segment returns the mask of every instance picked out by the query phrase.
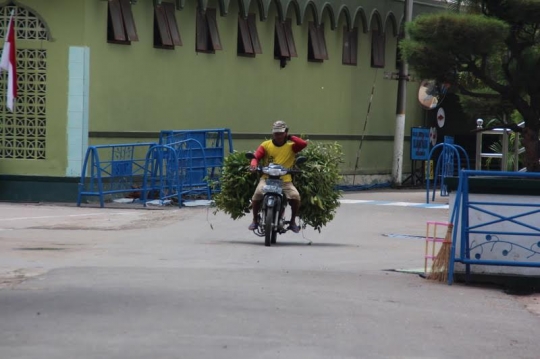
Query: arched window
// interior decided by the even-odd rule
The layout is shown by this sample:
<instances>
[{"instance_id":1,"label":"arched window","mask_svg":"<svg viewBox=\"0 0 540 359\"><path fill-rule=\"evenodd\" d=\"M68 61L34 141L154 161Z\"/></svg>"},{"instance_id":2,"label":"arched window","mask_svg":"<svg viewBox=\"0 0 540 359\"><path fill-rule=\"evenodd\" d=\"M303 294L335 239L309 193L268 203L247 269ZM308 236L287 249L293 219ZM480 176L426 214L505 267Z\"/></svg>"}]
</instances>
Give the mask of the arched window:
<instances>
[{"instance_id":1,"label":"arched window","mask_svg":"<svg viewBox=\"0 0 540 359\"><path fill-rule=\"evenodd\" d=\"M42 160L46 158L46 97L47 63L47 50L42 48L41 42L50 40L50 33L44 22L32 11L11 1L8 5L0 7L0 41L4 41L11 12L15 10L16 21L15 25L16 33L16 40L36 40L36 48L26 46L23 48L17 43L17 66L18 96L15 100L14 113L10 112L6 106L7 74L4 70L0 75L0 158L11 159Z\"/></svg>"}]
</instances>

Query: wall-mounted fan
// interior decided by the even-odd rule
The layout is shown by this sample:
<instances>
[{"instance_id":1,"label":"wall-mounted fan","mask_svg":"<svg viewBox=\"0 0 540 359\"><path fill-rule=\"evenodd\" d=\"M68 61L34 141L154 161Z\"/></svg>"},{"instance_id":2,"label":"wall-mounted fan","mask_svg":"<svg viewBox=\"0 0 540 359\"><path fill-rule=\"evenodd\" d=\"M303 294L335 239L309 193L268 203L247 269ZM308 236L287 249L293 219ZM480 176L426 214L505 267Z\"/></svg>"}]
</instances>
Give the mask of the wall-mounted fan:
<instances>
[{"instance_id":1,"label":"wall-mounted fan","mask_svg":"<svg viewBox=\"0 0 540 359\"><path fill-rule=\"evenodd\" d=\"M420 83L420 87L418 91L418 99L420 104L424 109L429 110L434 109L441 105L447 92L448 86L445 84L440 83L434 80L424 80Z\"/></svg>"}]
</instances>

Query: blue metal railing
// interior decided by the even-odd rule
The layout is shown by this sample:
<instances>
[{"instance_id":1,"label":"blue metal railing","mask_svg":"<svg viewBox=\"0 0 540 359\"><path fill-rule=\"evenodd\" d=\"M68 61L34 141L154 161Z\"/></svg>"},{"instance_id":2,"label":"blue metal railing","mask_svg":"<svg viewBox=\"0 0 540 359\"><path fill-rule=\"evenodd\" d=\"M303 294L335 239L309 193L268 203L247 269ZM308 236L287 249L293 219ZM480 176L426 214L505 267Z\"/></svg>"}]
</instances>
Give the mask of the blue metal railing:
<instances>
[{"instance_id":1,"label":"blue metal railing","mask_svg":"<svg viewBox=\"0 0 540 359\"><path fill-rule=\"evenodd\" d=\"M159 199L163 201L170 198L177 198L179 207L182 205L182 196L187 195L205 194L209 200L211 197L211 191L206 177L196 181L198 177L192 174L200 172L207 173L207 168L205 151L199 141L192 139L187 139L165 145L152 146L147 155L144 167L145 171L143 192L145 195L142 199L145 205L147 201L146 194L151 194L154 199Z\"/></svg>"},{"instance_id":2,"label":"blue metal railing","mask_svg":"<svg viewBox=\"0 0 540 359\"><path fill-rule=\"evenodd\" d=\"M220 172L224 164L224 160L227 149L229 154L233 152L232 138L230 129L221 128L219 129L176 130L164 130L160 132L159 144L165 144L178 143L190 139L198 141L202 147L201 149L195 148L190 149L191 156L189 165L192 169L189 173L190 178L187 178L185 182L192 183L195 187L199 187L202 183L211 180L217 183L219 179ZM219 184L214 187L218 190Z\"/></svg>"},{"instance_id":3,"label":"blue metal railing","mask_svg":"<svg viewBox=\"0 0 540 359\"><path fill-rule=\"evenodd\" d=\"M454 266L456 262L465 264L465 269L468 280L472 265L531 267L540 267L540 201L531 203L529 198L514 195L513 201L500 202L492 193L484 198L471 199L469 192L471 177L536 179L540 181L540 173L476 171L464 170L460 174L460 182L461 190L456 193L456 203L462 202L459 210L461 216L456 216L449 267L448 283L453 284ZM458 231L459 217L461 217L461 226Z\"/></svg>"},{"instance_id":4,"label":"blue metal railing","mask_svg":"<svg viewBox=\"0 0 540 359\"><path fill-rule=\"evenodd\" d=\"M104 145L92 146L88 147L83 164L77 200L77 206L80 206L83 196L99 196L100 206L104 208L105 195L120 193L135 192L139 192L144 174L145 157L144 156L150 148L156 145L155 143L139 143L135 144L126 144Z\"/></svg>"}]
</instances>

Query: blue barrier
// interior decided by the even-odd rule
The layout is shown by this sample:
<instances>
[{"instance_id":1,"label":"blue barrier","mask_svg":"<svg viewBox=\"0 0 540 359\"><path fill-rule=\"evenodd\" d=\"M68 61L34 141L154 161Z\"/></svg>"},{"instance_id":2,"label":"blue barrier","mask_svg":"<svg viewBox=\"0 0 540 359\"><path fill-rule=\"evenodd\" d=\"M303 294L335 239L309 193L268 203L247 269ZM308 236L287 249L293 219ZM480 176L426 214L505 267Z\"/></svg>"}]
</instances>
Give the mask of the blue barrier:
<instances>
[{"instance_id":1,"label":"blue barrier","mask_svg":"<svg viewBox=\"0 0 540 359\"><path fill-rule=\"evenodd\" d=\"M226 144L228 144L228 154L233 152L232 138L230 129L221 128L223 129L178 130L164 130L160 132L159 142L161 145L175 143L190 139L198 141L202 145L201 149L192 148L190 151L191 155L190 164L191 171L189 173L189 177L185 182L192 183L196 186L210 179L216 182L219 178L220 172L224 163Z\"/></svg>"},{"instance_id":2,"label":"blue barrier","mask_svg":"<svg viewBox=\"0 0 540 359\"><path fill-rule=\"evenodd\" d=\"M87 149L82 169L81 179L79 185L77 202L77 206L80 206L83 196L99 196L100 206L104 208L104 196L117 193L140 192L145 165L145 155L149 149L156 145L155 143L138 143L136 144L123 144L91 146ZM87 169L90 173L87 179Z\"/></svg>"},{"instance_id":3,"label":"blue barrier","mask_svg":"<svg viewBox=\"0 0 540 359\"><path fill-rule=\"evenodd\" d=\"M459 222L459 216L456 215L449 266L448 284L452 284L456 262L465 264L467 279L470 277L470 265L533 267L540 267L540 229L538 219L540 212L540 203L533 203L517 200L513 202L499 202L490 199L482 200L471 200L469 194L469 179L474 176L491 177L507 177L540 179L540 173L479 171L462 170L459 181L461 188L456 195L456 204L461 203L461 226L458 230ZM512 214L504 215L497 210L505 206ZM499 259L487 259L489 253L493 258L493 252L500 253ZM533 257L537 258L536 261L524 261ZM457 237L458 231L460 235L459 241ZM459 250L456 256L458 243Z\"/></svg>"},{"instance_id":4,"label":"blue barrier","mask_svg":"<svg viewBox=\"0 0 540 359\"><path fill-rule=\"evenodd\" d=\"M179 207L182 202L182 188L179 179L178 157L176 152L172 147L165 145L157 145L150 148L146 155L143 182L143 189L141 199L145 207L149 198L158 199L162 201L176 197Z\"/></svg>"},{"instance_id":5,"label":"blue barrier","mask_svg":"<svg viewBox=\"0 0 540 359\"><path fill-rule=\"evenodd\" d=\"M178 201L178 205L182 206L182 195L195 195L203 193L210 199L211 197L211 191L207 180L203 178L196 182L197 177L191 174L201 172L206 173L207 169L205 151L199 141L192 139L187 139L180 141L170 143L166 145L158 145L151 148L147 154L144 167L145 171L143 192L145 196L141 198L146 206L147 197L145 197L147 193L156 193L156 196L161 200L177 197Z\"/></svg>"},{"instance_id":6,"label":"blue barrier","mask_svg":"<svg viewBox=\"0 0 540 359\"><path fill-rule=\"evenodd\" d=\"M83 165L76 206L80 206L83 196L98 196L103 208L106 195L131 192L137 197L144 198L144 204L151 195L164 199L177 197L180 206L182 202L182 195L192 195L205 194L207 198L211 197L211 189L207 181L218 182L220 172L223 167L227 140L229 153L233 152L231 133L229 129L206 129L202 130L168 130L160 132L159 144L155 143L121 144L90 146L87 150ZM220 186L215 186L216 192Z\"/></svg>"}]
</instances>

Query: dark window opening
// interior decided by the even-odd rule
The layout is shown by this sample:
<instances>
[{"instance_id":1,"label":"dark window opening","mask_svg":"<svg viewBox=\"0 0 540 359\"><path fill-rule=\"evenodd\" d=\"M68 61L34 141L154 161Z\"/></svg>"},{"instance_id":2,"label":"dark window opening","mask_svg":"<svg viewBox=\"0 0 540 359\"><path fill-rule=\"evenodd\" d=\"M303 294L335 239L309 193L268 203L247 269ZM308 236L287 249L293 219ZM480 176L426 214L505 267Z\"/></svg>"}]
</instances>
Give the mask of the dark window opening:
<instances>
[{"instance_id":1,"label":"dark window opening","mask_svg":"<svg viewBox=\"0 0 540 359\"><path fill-rule=\"evenodd\" d=\"M309 27L308 46L308 61L317 62L322 62L329 59L324 34L324 24L319 25L321 26L316 26L314 22L309 22L308 27Z\"/></svg>"},{"instance_id":2,"label":"dark window opening","mask_svg":"<svg viewBox=\"0 0 540 359\"><path fill-rule=\"evenodd\" d=\"M283 23L276 18L275 32L274 41L274 57L280 60L280 65L282 68L286 66L286 61L293 57L297 57L296 48L292 31L292 23L291 19L286 19Z\"/></svg>"},{"instance_id":3,"label":"dark window opening","mask_svg":"<svg viewBox=\"0 0 540 359\"><path fill-rule=\"evenodd\" d=\"M384 68L385 64L385 34L377 30L372 30L371 55L371 67L378 68Z\"/></svg>"},{"instance_id":4,"label":"dark window opening","mask_svg":"<svg viewBox=\"0 0 540 359\"><path fill-rule=\"evenodd\" d=\"M241 56L255 57L255 54L262 54L262 50L256 26L256 18L255 14L249 14L247 19L245 19L241 16L239 16L238 21L238 29L237 50L237 54Z\"/></svg>"},{"instance_id":5,"label":"dark window opening","mask_svg":"<svg viewBox=\"0 0 540 359\"><path fill-rule=\"evenodd\" d=\"M347 65L351 65L356 66L357 64L358 34L358 29L359 28L355 27L351 30L344 26L343 31L343 39L342 60L342 64Z\"/></svg>"},{"instance_id":6,"label":"dark window opening","mask_svg":"<svg viewBox=\"0 0 540 359\"><path fill-rule=\"evenodd\" d=\"M397 39L396 56L396 69L398 69L401 67L402 61L402 53L400 47L401 42L404 38L405 37L403 32L400 32Z\"/></svg>"},{"instance_id":7,"label":"dark window opening","mask_svg":"<svg viewBox=\"0 0 540 359\"><path fill-rule=\"evenodd\" d=\"M139 41L134 20L130 0L108 0L107 36L107 41L110 43L130 45L132 41Z\"/></svg>"},{"instance_id":8,"label":"dark window opening","mask_svg":"<svg viewBox=\"0 0 540 359\"><path fill-rule=\"evenodd\" d=\"M215 53L216 50L222 50L221 42L217 25L216 14L216 10L208 7L205 12L197 11L196 26L196 51L206 53Z\"/></svg>"},{"instance_id":9,"label":"dark window opening","mask_svg":"<svg viewBox=\"0 0 540 359\"><path fill-rule=\"evenodd\" d=\"M182 46L182 42L178 28L178 24L176 18L176 9L174 4L165 2L160 4L156 4L154 11L154 47L166 49L174 49L175 46Z\"/></svg>"}]
</instances>

